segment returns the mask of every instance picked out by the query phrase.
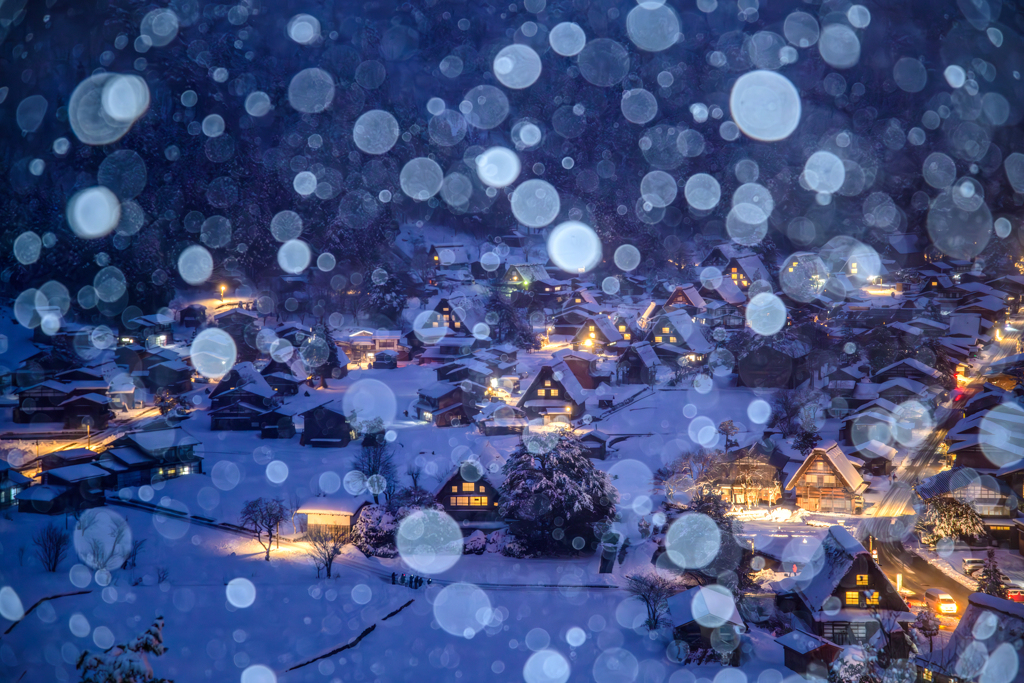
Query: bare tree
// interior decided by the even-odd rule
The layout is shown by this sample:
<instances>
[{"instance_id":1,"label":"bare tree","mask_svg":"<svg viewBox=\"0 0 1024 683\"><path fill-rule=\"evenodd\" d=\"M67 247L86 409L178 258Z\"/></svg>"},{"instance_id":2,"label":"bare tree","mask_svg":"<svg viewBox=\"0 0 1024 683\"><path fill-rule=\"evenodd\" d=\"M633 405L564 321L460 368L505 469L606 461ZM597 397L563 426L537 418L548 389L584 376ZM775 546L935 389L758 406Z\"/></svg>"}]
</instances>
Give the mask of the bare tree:
<instances>
[{"instance_id":1,"label":"bare tree","mask_svg":"<svg viewBox=\"0 0 1024 683\"><path fill-rule=\"evenodd\" d=\"M59 564L66 556L70 541L70 534L66 531L60 530L55 524L51 523L37 532L33 539L33 543L36 547L36 555L45 570L49 572L56 572Z\"/></svg>"},{"instance_id":2,"label":"bare tree","mask_svg":"<svg viewBox=\"0 0 1024 683\"><path fill-rule=\"evenodd\" d=\"M411 464L407 466L407 473L412 483L412 488L417 491L420 487L419 482L422 475L422 468L416 465Z\"/></svg>"},{"instance_id":3,"label":"bare tree","mask_svg":"<svg viewBox=\"0 0 1024 683\"><path fill-rule=\"evenodd\" d=\"M271 550L275 537L278 533L280 524L288 518L288 512L280 499L267 499L260 497L254 500L246 501L241 514L241 527L252 530L256 535L256 539L266 551L265 560L269 562Z\"/></svg>"},{"instance_id":4,"label":"bare tree","mask_svg":"<svg viewBox=\"0 0 1024 683\"><path fill-rule=\"evenodd\" d=\"M383 432L378 433L371 433L364 437L361 451L356 457L353 468L369 478L377 474L385 479L386 485L384 492L389 500L396 487L396 471L393 461L392 449L385 439ZM379 503L378 496L379 492L371 491L375 505Z\"/></svg>"},{"instance_id":5,"label":"bare tree","mask_svg":"<svg viewBox=\"0 0 1024 683\"><path fill-rule=\"evenodd\" d=\"M778 428L785 438L791 435L797 430L796 419L803 404L797 391L788 389L780 389L775 392L771 402L772 412L770 426Z\"/></svg>"},{"instance_id":6,"label":"bare tree","mask_svg":"<svg viewBox=\"0 0 1024 683\"><path fill-rule=\"evenodd\" d=\"M668 607L667 599L675 593L675 587L669 580L655 572L647 571L626 576L626 589L629 594L641 600L645 605L648 617L645 622L650 631L658 628L661 624Z\"/></svg>"},{"instance_id":7,"label":"bare tree","mask_svg":"<svg viewBox=\"0 0 1024 683\"><path fill-rule=\"evenodd\" d=\"M344 545L344 540L341 534L321 526L316 526L307 533L307 539L309 546L306 552L317 568L318 579L321 566L326 569L326 577L330 580L334 560L338 557Z\"/></svg>"},{"instance_id":8,"label":"bare tree","mask_svg":"<svg viewBox=\"0 0 1024 683\"><path fill-rule=\"evenodd\" d=\"M675 460L665 467L659 468L655 474L655 484L663 488L666 495L671 500L680 494L685 496L692 495L695 491L704 490L713 484L716 465L723 455L719 450L702 448L681 453Z\"/></svg>"}]
</instances>

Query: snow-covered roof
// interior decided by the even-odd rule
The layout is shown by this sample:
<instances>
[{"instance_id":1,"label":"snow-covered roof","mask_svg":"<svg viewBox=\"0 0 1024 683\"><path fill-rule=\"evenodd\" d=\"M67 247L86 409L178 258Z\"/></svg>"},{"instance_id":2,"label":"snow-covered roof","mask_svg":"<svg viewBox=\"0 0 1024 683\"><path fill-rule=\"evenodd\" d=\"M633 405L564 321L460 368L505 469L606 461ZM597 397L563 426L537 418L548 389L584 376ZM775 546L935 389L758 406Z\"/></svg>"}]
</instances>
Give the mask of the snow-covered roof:
<instances>
[{"instance_id":1,"label":"snow-covered roof","mask_svg":"<svg viewBox=\"0 0 1024 683\"><path fill-rule=\"evenodd\" d=\"M51 502L67 491L67 487L52 485L36 485L25 489L17 494L17 501L28 501Z\"/></svg>"},{"instance_id":2,"label":"snow-covered roof","mask_svg":"<svg viewBox=\"0 0 1024 683\"><path fill-rule=\"evenodd\" d=\"M835 441L830 441L816 447L810 452L801 465L786 482L785 489L789 490L794 487L802 474L818 456L823 456L829 461L851 491L859 493L865 485L862 477Z\"/></svg>"},{"instance_id":3,"label":"snow-covered roof","mask_svg":"<svg viewBox=\"0 0 1024 683\"><path fill-rule=\"evenodd\" d=\"M737 257L737 262L752 281L758 279L764 280L770 283L772 282L771 276L761 260L760 256L754 255Z\"/></svg>"},{"instance_id":4,"label":"snow-covered roof","mask_svg":"<svg viewBox=\"0 0 1024 683\"><path fill-rule=\"evenodd\" d=\"M785 647L801 654L806 654L825 646L838 647L830 641L815 635L809 634L799 629L796 629L780 637L776 638L776 642Z\"/></svg>"},{"instance_id":5,"label":"snow-covered roof","mask_svg":"<svg viewBox=\"0 0 1024 683\"><path fill-rule=\"evenodd\" d=\"M711 587L701 587L697 586L668 598L668 607L673 626L683 626L694 622L723 624L728 623L743 627L743 621L730 594Z\"/></svg>"},{"instance_id":6,"label":"snow-covered roof","mask_svg":"<svg viewBox=\"0 0 1024 683\"><path fill-rule=\"evenodd\" d=\"M855 446L855 450L864 457L871 458L883 458L891 462L898 452L897 449L873 439Z\"/></svg>"},{"instance_id":7,"label":"snow-covered roof","mask_svg":"<svg viewBox=\"0 0 1024 683\"><path fill-rule=\"evenodd\" d=\"M128 435L128 439L148 454L174 447L197 445L201 442L183 429L179 427L177 428L135 432Z\"/></svg>"},{"instance_id":8,"label":"snow-covered roof","mask_svg":"<svg viewBox=\"0 0 1024 683\"><path fill-rule=\"evenodd\" d=\"M257 312L237 307L215 315L214 319L218 321L232 315L240 315L256 320L258 317Z\"/></svg>"},{"instance_id":9,"label":"snow-covered roof","mask_svg":"<svg viewBox=\"0 0 1024 683\"><path fill-rule=\"evenodd\" d=\"M75 483L106 476L110 473L105 469L96 465L88 463L82 463L48 470L45 474L49 476L56 477L69 483Z\"/></svg>"},{"instance_id":10,"label":"snow-covered roof","mask_svg":"<svg viewBox=\"0 0 1024 683\"><path fill-rule=\"evenodd\" d=\"M88 393L69 398L59 404L62 406L82 401L86 401L94 404L101 405L108 404L110 400L107 396L94 393Z\"/></svg>"},{"instance_id":11,"label":"snow-covered roof","mask_svg":"<svg viewBox=\"0 0 1024 683\"><path fill-rule=\"evenodd\" d=\"M447 382L436 382L418 390L419 395L429 398L441 398L451 393L459 387L455 385Z\"/></svg>"},{"instance_id":12,"label":"snow-covered roof","mask_svg":"<svg viewBox=\"0 0 1024 683\"><path fill-rule=\"evenodd\" d=\"M347 498L343 499L329 496L319 496L310 499L300 505L296 512L299 514L307 514L346 515L350 516L355 514L356 511L364 501L353 498Z\"/></svg>"},{"instance_id":13,"label":"snow-covered roof","mask_svg":"<svg viewBox=\"0 0 1024 683\"><path fill-rule=\"evenodd\" d=\"M922 373L935 379L941 379L942 375L939 371L927 365L916 359L910 358L905 358L896 362L884 367L871 376L876 377L893 369L901 365L906 365Z\"/></svg>"}]
</instances>

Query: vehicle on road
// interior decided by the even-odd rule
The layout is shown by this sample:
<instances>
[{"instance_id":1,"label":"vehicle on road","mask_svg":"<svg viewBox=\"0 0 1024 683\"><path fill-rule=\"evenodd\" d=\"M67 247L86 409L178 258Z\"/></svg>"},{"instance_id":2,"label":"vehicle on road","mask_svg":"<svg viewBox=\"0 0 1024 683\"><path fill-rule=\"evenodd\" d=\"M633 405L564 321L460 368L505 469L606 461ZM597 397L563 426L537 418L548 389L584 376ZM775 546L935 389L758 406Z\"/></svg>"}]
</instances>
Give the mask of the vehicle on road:
<instances>
[{"instance_id":1,"label":"vehicle on road","mask_svg":"<svg viewBox=\"0 0 1024 683\"><path fill-rule=\"evenodd\" d=\"M935 613L943 615L953 615L957 613L958 609L957 605L951 595L938 588L929 588L925 594L925 605L933 610Z\"/></svg>"},{"instance_id":2,"label":"vehicle on road","mask_svg":"<svg viewBox=\"0 0 1024 683\"><path fill-rule=\"evenodd\" d=\"M1014 588L1008 588L1008 599L1014 602L1024 602L1024 589Z\"/></svg>"},{"instance_id":3,"label":"vehicle on road","mask_svg":"<svg viewBox=\"0 0 1024 683\"><path fill-rule=\"evenodd\" d=\"M963 558L962 563L962 569L965 574L970 575L975 571L983 567L985 560L982 558L977 558L969 557L967 558Z\"/></svg>"}]
</instances>

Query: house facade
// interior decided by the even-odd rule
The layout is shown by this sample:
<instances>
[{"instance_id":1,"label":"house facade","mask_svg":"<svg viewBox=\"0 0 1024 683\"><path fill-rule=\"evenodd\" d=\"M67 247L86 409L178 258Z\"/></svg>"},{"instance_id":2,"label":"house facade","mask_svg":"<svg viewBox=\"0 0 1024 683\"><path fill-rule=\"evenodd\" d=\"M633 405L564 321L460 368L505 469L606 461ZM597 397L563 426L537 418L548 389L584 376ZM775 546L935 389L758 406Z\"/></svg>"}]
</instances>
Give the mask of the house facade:
<instances>
[{"instance_id":1,"label":"house facade","mask_svg":"<svg viewBox=\"0 0 1024 683\"><path fill-rule=\"evenodd\" d=\"M863 493L867 486L860 474L836 443L832 441L813 449L800 466L786 482L784 491L794 493L797 507L814 512L828 512L848 514L861 514L863 510Z\"/></svg>"}]
</instances>

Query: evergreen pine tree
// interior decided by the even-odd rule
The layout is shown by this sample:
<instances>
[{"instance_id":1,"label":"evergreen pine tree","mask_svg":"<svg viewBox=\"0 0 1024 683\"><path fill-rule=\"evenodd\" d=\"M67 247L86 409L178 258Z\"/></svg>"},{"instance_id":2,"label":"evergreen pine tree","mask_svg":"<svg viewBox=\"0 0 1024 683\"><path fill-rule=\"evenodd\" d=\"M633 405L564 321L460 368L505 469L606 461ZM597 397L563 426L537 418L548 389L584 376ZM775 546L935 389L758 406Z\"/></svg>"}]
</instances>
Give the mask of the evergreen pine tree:
<instances>
[{"instance_id":1,"label":"evergreen pine tree","mask_svg":"<svg viewBox=\"0 0 1024 683\"><path fill-rule=\"evenodd\" d=\"M500 344L509 343L519 348L528 349L540 349L540 344L531 326L518 309L514 307L511 301L498 290L494 290L487 302L485 320L490 327L490 336L493 342Z\"/></svg>"},{"instance_id":2,"label":"evergreen pine tree","mask_svg":"<svg viewBox=\"0 0 1024 683\"><path fill-rule=\"evenodd\" d=\"M607 474L595 468L579 438L569 431L550 438L530 436L508 458L503 468L505 480L501 487L502 498L499 511L503 518L514 520L511 526L517 537L525 540L530 549L543 552L570 546L577 535L589 543L593 539L593 525L614 516L618 493Z\"/></svg>"},{"instance_id":3,"label":"evergreen pine tree","mask_svg":"<svg viewBox=\"0 0 1024 683\"><path fill-rule=\"evenodd\" d=\"M987 552L987 557L983 566L978 575L978 592L990 595L1004 599L1008 599L1008 592L1005 583L1008 579L1000 570L996 561L994 549L990 547Z\"/></svg>"}]
</instances>

